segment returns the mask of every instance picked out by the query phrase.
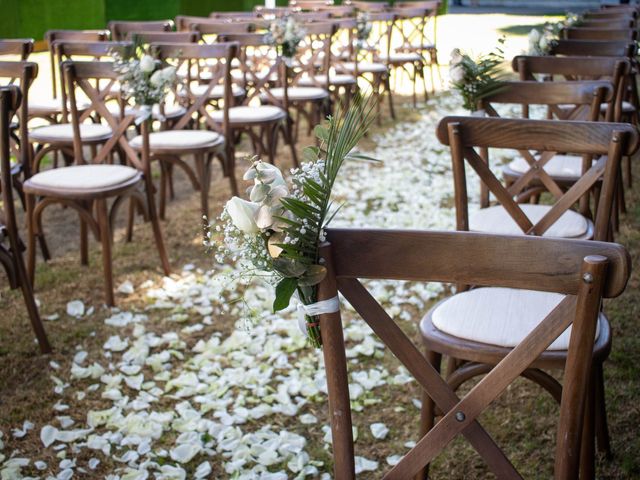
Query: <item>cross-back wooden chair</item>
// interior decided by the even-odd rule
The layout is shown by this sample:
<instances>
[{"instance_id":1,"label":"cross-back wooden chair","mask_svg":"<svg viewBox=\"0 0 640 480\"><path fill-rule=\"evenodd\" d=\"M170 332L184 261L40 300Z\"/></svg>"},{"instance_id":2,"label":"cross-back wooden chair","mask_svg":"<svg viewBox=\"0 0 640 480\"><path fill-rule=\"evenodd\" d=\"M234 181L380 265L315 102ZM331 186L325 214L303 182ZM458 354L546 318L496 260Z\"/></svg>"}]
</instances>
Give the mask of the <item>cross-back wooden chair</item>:
<instances>
[{"instance_id":1,"label":"cross-back wooden chair","mask_svg":"<svg viewBox=\"0 0 640 480\"><path fill-rule=\"evenodd\" d=\"M386 95L388 99L391 118L396 119L390 83L390 73L391 69L390 62L391 44L395 21L395 13L373 9L367 10L368 20L373 25L368 40L358 41L356 38L352 38L353 45L350 46L348 52L353 56L348 60L337 65L342 73L347 73L367 81L376 100L378 114L377 119L380 125L382 120L380 113L382 97Z\"/></svg>"},{"instance_id":2,"label":"cross-back wooden chair","mask_svg":"<svg viewBox=\"0 0 640 480\"><path fill-rule=\"evenodd\" d=\"M586 236L602 242L610 237L610 218L615 180L615 165L622 155L635 153L638 145L638 132L628 124L589 122L563 122L447 117L440 122L437 133L439 140L452 151L456 192L456 221L458 230L473 230L473 222L468 212L464 172L465 158L483 179L489 179L495 186L493 192L506 209L513 209L515 220L522 230L508 233L534 236L552 234L550 217L558 218L561 210L574 203L582 188L577 186L575 195L569 194L555 214L551 213L563 200L550 207L540 222L536 222L515 203L509 193L487 170L485 164L479 165L475 148L499 148L536 150L571 151L590 156L601 155L602 168L583 177L583 183L593 183L595 176L604 178L597 209L594 233ZM444 354L450 358L447 370L448 383L454 390L471 378L491 372L493 367L513 355L533 333L549 329L548 315L567 301L560 291L546 288L542 285L519 288L497 288L478 282L483 288L466 289L468 285L479 285L473 282L460 282L457 294L443 300L434 306L421 321L420 328L428 362L438 371ZM581 364L584 369L582 398L572 398L584 406L573 421L582 423L582 435L577 431L563 448L571 446L572 452L563 452L560 443L556 452L556 478L577 478L579 460L582 478L593 478L594 458L594 444L596 429L600 448L605 451L609 449L603 391L602 365L611 348L611 330L606 316L600 311L600 300L592 304L592 322L587 332L575 333L575 322L572 330L564 332L570 317L569 312L561 312L565 323L530 358L531 362L518 373L542 386L560 403L563 412L572 384L571 374L575 336L584 335L581 347ZM436 412L433 397L424 394L421 421L421 436L434 429ZM544 370L548 368L565 369L564 387ZM563 248L547 260L557 265L562 263ZM583 276L586 290L590 290L592 276ZM558 430L558 443L567 433ZM526 254L519 262L529 262L532 258ZM504 253L513 253L508 247ZM503 258L502 265L510 261Z\"/></svg>"},{"instance_id":3,"label":"cross-back wooden chair","mask_svg":"<svg viewBox=\"0 0 640 480\"><path fill-rule=\"evenodd\" d=\"M631 17L620 17L622 18L590 19L584 19L578 28L597 29L609 29L607 30L619 29L623 30L636 28L636 21Z\"/></svg>"},{"instance_id":4,"label":"cross-back wooden chair","mask_svg":"<svg viewBox=\"0 0 640 480\"><path fill-rule=\"evenodd\" d=\"M620 296L629 277L630 259L623 246L608 243L491 235L462 232L435 232L341 229L329 229L321 254L329 273L318 287L318 301L336 299L339 291L416 380L442 413L442 417L398 463L381 478L388 479L408 479L414 476L437 456L455 436L463 435L480 455L497 478L521 478L504 453L479 422L479 417L504 390L532 365L552 342L571 324L572 328L568 349L555 449L555 479L576 478L594 340L601 299ZM564 298L543 315L538 327L524 336L468 394L461 398L363 285L359 279L385 279L427 282L463 283L503 288L535 290L558 294ZM346 358L340 311L319 315L328 388L335 479L355 479L354 457Z\"/></svg>"},{"instance_id":5,"label":"cross-back wooden chair","mask_svg":"<svg viewBox=\"0 0 640 480\"><path fill-rule=\"evenodd\" d=\"M209 69L210 77L206 84L200 82L200 78L191 76L190 68L186 68L186 74L175 88L174 94L182 104L182 114L165 128L149 135L149 148L151 159L159 161L161 169L160 206L160 218L165 216L167 187L172 194L171 181L173 167L179 167L186 173L194 188L200 192L201 208L202 215L209 217L209 198L213 159L218 158L221 163L223 174L229 177L232 194L238 193L231 156L233 151L229 144L232 138L228 119L230 107L235 104L230 77L230 66L237 53L237 44L222 43L210 45L198 44L172 44L152 44L152 51L163 62L181 70L182 65L206 60L211 62ZM142 135L131 139L131 146L139 152L144 146ZM184 156L193 156L195 164L193 168L185 161ZM221 113L220 121L214 120L213 112ZM212 100L215 100L216 110L212 110Z\"/></svg>"},{"instance_id":6,"label":"cross-back wooden chair","mask_svg":"<svg viewBox=\"0 0 640 480\"><path fill-rule=\"evenodd\" d=\"M240 103L230 107L228 121L235 140L234 145L239 141L241 133L246 133L250 138L255 154L267 156L270 163L274 163L279 132L285 141L289 145L294 166L299 165L293 137L292 121L289 114L288 81L287 69L283 59L277 53L275 47L270 44L266 35L259 33L248 33L250 34L220 35L220 41L229 42L237 42L239 46L239 60L236 74L233 79L244 87L246 94ZM215 110L211 115L215 121L222 122L223 113ZM277 99L270 91L275 87L282 87L282 95Z\"/></svg>"},{"instance_id":7,"label":"cross-back wooden chair","mask_svg":"<svg viewBox=\"0 0 640 480\"><path fill-rule=\"evenodd\" d=\"M183 15L179 15L175 17L175 23L176 31L191 31L191 24L201 22L205 22L211 18L209 17L195 16Z\"/></svg>"},{"instance_id":8,"label":"cross-back wooden chair","mask_svg":"<svg viewBox=\"0 0 640 480\"><path fill-rule=\"evenodd\" d=\"M28 126L29 112L28 108L29 92L38 73L38 64L34 62L18 61L20 62L0 61L0 77L2 83L19 85L21 94L17 97L19 101L18 108L14 109L17 121L10 124L9 140L10 151L15 157L16 161L11 163L10 172L14 187L21 200L25 200L22 193L22 180L31 177L31 152L28 139Z\"/></svg>"},{"instance_id":9,"label":"cross-back wooden chair","mask_svg":"<svg viewBox=\"0 0 640 480\"><path fill-rule=\"evenodd\" d=\"M54 154L54 166L57 166L58 152L62 152L66 163L72 162L73 157L74 129L69 117L69 110L68 101L69 93L63 82L61 86L61 93L60 101L62 105L61 119L53 124L32 128L29 133L29 141L35 150L32 160L32 168L35 172L40 170L43 159L50 154ZM60 60L59 69L60 78L62 78L62 61L88 57L97 60L111 56L114 51L130 46L131 42L114 42L106 41L96 42L66 41L58 40L53 43L56 58ZM81 142L95 154L97 146L106 142L111 136L112 132L108 125L102 124L95 121L80 124ZM100 97L103 101L119 96L119 86L115 80L110 79L102 86L99 80L94 81L100 92ZM75 107L82 110L91 108L89 103L78 97ZM90 115L85 115L82 119L91 120Z\"/></svg>"},{"instance_id":10,"label":"cross-back wooden chair","mask_svg":"<svg viewBox=\"0 0 640 480\"><path fill-rule=\"evenodd\" d=\"M122 113L117 120L107 108L101 91L94 81L100 79L110 83L116 81L118 75L112 62L88 62L64 61L63 65L64 79L69 92L70 118L73 131L73 166L34 172L33 176L24 183L27 207L28 241L28 276L33 280L35 276L35 244L37 237L42 235L42 213L51 204L60 204L76 211L80 218L80 243L81 263L88 266L88 230L101 242L105 285L105 302L110 306L115 304L112 268L112 247L114 222L120 206L126 200L130 200L129 229L133 221L134 206L143 212L145 220L151 221L156 245L164 273L168 276L170 269L154 199L149 154L149 135L147 122L142 123L142 147L137 153L127 141L127 131L134 125L135 115L124 115L124 100L120 100ZM112 133L102 147L87 158L81 134L83 124L93 112L97 113ZM81 92L91 101L91 107L85 110L79 110L77 96ZM126 164L113 164L113 155L116 151L126 158Z\"/></svg>"},{"instance_id":11,"label":"cross-back wooden chair","mask_svg":"<svg viewBox=\"0 0 640 480\"><path fill-rule=\"evenodd\" d=\"M118 41L127 40L131 33L146 31L166 32L174 30L174 22L171 20L155 20L153 21L110 21L107 27L111 34L111 40Z\"/></svg>"},{"instance_id":12,"label":"cross-back wooden chair","mask_svg":"<svg viewBox=\"0 0 640 480\"><path fill-rule=\"evenodd\" d=\"M328 83L332 64L331 49L333 38L336 32L337 28L334 22L307 22L302 25L306 35L299 44L292 64L289 69L287 93L290 107L296 112L294 138L297 142L298 132L302 116L307 120L308 133L331 112L330 92ZM280 87L276 87L269 90L273 96L282 101L284 90Z\"/></svg>"},{"instance_id":13,"label":"cross-back wooden chair","mask_svg":"<svg viewBox=\"0 0 640 480\"><path fill-rule=\"evenodd\" d=\"M633 41L637 40L638 36L637 30L630 28L624 29L620 28L616 29L594 28L584 28L579 27L575 28L568 28L563 31L566 39L569 40L588 40L613 41L620 40Z\"/></svg>"},{"instance_id":14,"label":"cross-back wooden chair","mask_svg":"<svg viewBox=\"0 0 640 480\"><path fill-rule=\"evenodd\" d=\"M340 38L343 34L347 38L351 38L351 27L355 29L355 20L330 20L326 22L308 24L304 27L308 34L303 43L298 47L301 51L299 55L304 57L298 70L295 74L293 83L302 86L320 87L329 91L334 102L344 100L347 104L356 91L356 78L352 75L337 73L337 67L342 60L335 57L334 49L341 51L349 47L343 45Z\"/></svg>"},{"instance_id":15,"label":"cross-back wooden chair","mask_svg":"<svg viewBox=\"0 0 640 480\"><path fill-rule=\"evenodd\" d=\"M354 7L359 11L374 12L381 12L386 11L389 7L389 3L377 1L373 2L365 1L353 1L349 4Z\"/></svg>"},{"instance_id":16,"label":"cross-back wooden chair","mask_svg":"<svg viewBox=\"0 0 640 480\"><path fill-rule=\"evenodd\" d=\"M317 76L316 81L322 84L328 83L328 87L334 101L344 99L345 103L348 103L358 90L357 78L359 75L357 68L357 62L354 66L352 71L348 72L344 65L346 63L351 63L353 58L355 58L355 46L357 26L357 22L355 18L351 17L331 18L336 28L336 31L332 38L331 47L331 66L328 79L323 76ZM310 81L303 78L300 80L304 83Z\"/></svg>"},{"instance_id":17,"label":"cross-back wooden chair","mask_svg":"<svg viewBox=\"0 0 640 480\"><path fill-rule=\"evenodd\" d=\"M38 341L41 353L51 353L51 348L34 297L31 283L28 277L22 254L24 247L19 235L15 211L13 192L13 180L10 150L9 146L10 126L14 115L26 102L21 101L19 88L15 86L2 86L0 90L0 190L2 197L2 209L0 209L0 263L7 274L9 286L13 289L21 289L32 328Z\"/></svg>"},{"instance_id":18,"label":"cross-back wooden chair","mask_svg":"<svg viewBox=\"0 0 640 480\"><path fill-rule=\"evenodd\" d=\"M394 15L394 31L399 38L394 38L395 42L400 42L400 46L395 46L390 50L388 59L394 79L394 91L397 86L399 74L403 71L412 84L412 96L414 108L417 104L417 93L418 76L422 79L425 102L429 99L425 75L425 69L430 65L431 57L426 58L427 50L421 46L428 42L425 35L428 18L428 11L420 7L412 8L395 6L390 10ZM433 92L433 72L431 72L432 90Z\"/></svg>"}]
</instances>

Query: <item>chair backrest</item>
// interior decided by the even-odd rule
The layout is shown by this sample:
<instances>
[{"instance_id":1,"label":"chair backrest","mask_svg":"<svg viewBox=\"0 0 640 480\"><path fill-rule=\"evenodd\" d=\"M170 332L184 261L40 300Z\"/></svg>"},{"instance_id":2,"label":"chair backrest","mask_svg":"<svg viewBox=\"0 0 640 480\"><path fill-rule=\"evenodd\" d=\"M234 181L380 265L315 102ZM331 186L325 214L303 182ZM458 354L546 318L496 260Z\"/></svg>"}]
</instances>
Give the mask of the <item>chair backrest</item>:
<instances>
[{"instance_id":1,"label":"chair backrest","mask_svg":"<svg viewBox=\"0 0 640 480\"><path fill-rule=\"evenodd\" d=\"M152 51L162 62L172 65L178 70L184 67L186 72L182 82L178 83L174 89L174 95L186 101L186 111L179 119L175 119L171 125L171 129L178 130L187 128L196 117L205 123L206 128L220 132L227 138L231 138L229 126L229 109L234 103L232 92L231 75L231 65L238 54L238 43L221 43L212 44L180 44L176 43L158 44L151 44ZM221 124L213 121L208 109L211 91L222 85L222 94L217 106L223 110L223 120ZM194 84L201 84L200 76L192 77L191 64L203 64L206 60L209 74L205 91L194 93L192 88Z\"/></svg>"},{"instance_id":2,"label":"chair backrest","mask_svg":"<svg viewBox=\"0 0 640 480\"><path fill-rule=\"evenodd\" d=\"M313 12L295 12L290 15L300 22L326 21L331 17L331 13L327 11L317 11Z\"/></svg>"},{"instance_id":3,"label":"chair backrest","mask_svg":"<svg viewBox=\"0 0 640 480\"><path fill-rule=\"evenodd\" d=\"M126 36L126 40L139 41L144 44L157 43L197 43L200 39L200 34L196 31L172 31L168 32L162 31L140 31L136 32L128 32Z\"/></svg>"},{"instance_id":4,"label":"chair backrest","mask_svg":"<svg viewBox=\"0 0 640 480\"><path fill-rule=\"evenodd\" d=\"M631 17L617 18L597 19L584 19L578 28L599 29L622 29L624 30L636 27L636 21Z\"/></svg>"},{"instance_id":5,"label":"chair backrest","mask_svg":"<svg viewBox=\"0 0 640 480\"><path fill-rule=\"evenodd\" d=\"M589 193L597 182L602 181L595 214L593 239L605 241L609 240L611 211L621 157L635 152L638 145L638 133L632 125L615 123L464 117L444 117L437 127L437 136L440 142L451 149L455 190L456 220L458 230L469 230L467 183L465 171L465 161L470 165L498 202L526 235L542 235L567 211ZM557 152L583 155L583 160L590 168L565 192L545 173L542 167ZM505 188L490 168L488 150L496 148L513 150L522 155L530 166L530 170L511 185ZM518 194L531 182L534 171L552 196L553 206L540 220L534 223L523 211L518 204ZM580 212L586 216L590 212ZM489 206L487 201L482 207ZM536 158L532 152L538 152Z\"/></svg>"},{"instance_id":6,"label":"chair backrest","mask_svg":"<svg viewBox=\"0 0 640 480\"><path fill-rule=\"evenodd\" d=\"M577 478L581 432L596 326L602 297L616 297L624 290L630 274L630 257L624 247L612 243L478 234L466 232L440 232L346 229L327 229L327 243L320 250L328 273L318 287L318 301L332 301L340 293L415 378L443 415L436 425L386 474L385 478L412 478L438 455L452 439L462 433L498 478L522 478L502 450L477 421L479 416L569 326L573 325L565 368L564 381L556 439L555 479ZM364 286L359 279L377 279L456 283L535 290L565 294L565 298L530 334L461 400L451 387L425 358L422 352ZM334 478L355 480L354 453L346 355L341 315L337 312L321 314L313 320L320 325L328 388L334 462Z\"/></svg>"},{"instance_id":7,"label":"chair backrest","mask_svg":"<svg viewBox=\"0 0 640 480\"><path fill-rule=\"evenodd\" d=\"M622 102L626 92L627 78L631 71L631 65L629 59L622 57L581 57L527 56L519 55L512 60L512 69L519 74L521 81L537 80L536 75L540 76L542 80L559 79L571 81L580 80L610 80L615 90L614 98L612 103L613 108L608 109L605 121L620 121L622 117Z\"/></svg>"},{"instance_id":8,"label":"chair backrest","mask_svg":"<svg viewBox=\"0 0 640 480\"><path fill-rule=\"evenodd\" d=\"M226 34L218 36L220 42L236 42L239 47L238 57L239 61L237 67L241 77L241 82L247 93L242 100L242 105L248 105L253 102L262 104L265 99L269 103L280 107L287 111L289 105L287 87L287 69L282 57L278 55L276 47L271 44L267 35L260 33L248 33L244 34ZM271 86L277 86L283 89L282 100L277 99L270 91Z\"/></svg>"},{"instance_id":9,"label":"chair backrest","mask_svg":"<svg viewBox=\"0 0 640 480\"><path fill-rule=\"evenodd\" d=\"M370 2L366 1L353 1L350 5L354 6L357 10L371 12L383 12L389 7L389 3L385 2L377 1Z\"/></svg>"},{"instance_id":10,"label":"chair backrest","mask_svg":"<svg viewBox=\"0 0 640 480\"><path fill-rule=\"evenodd\" d=\"M306 77L318 87L326 88L326 84L320 82L316 82L316 75L329 75L329 71L332 65L332 57L331 50L333 37L337 30L337 25L333 22L315 22L304 24L305 38L300 42L296 56L296 63L290 80L295 85L300 78Z\"/></svg>"},{"instance_id":11,"label":"chair backrest","mask_svg":"<svg viewBox=\"0 0 640 480\"><path fill-rule=\"evenodd\" d=\"M209 16L209 18L220 19L225 19L233 21L241 19L248 20L253 18L257 18L255 12L251 11L228 11L226 12L212 12Z\"/></svg>"},{"instance_id":12,"label":"chair backrest","mask_svg":"<svg viewBox=\"0 0 640 480\"><path fill-rule=\"evenodd\" d=\"M263 21L261 19L257 19L246 21L231 22L214 19L208 19L207 21L194 23L190 24L190 29L199 33L203 40L210 42L208 43L216 42L219 35L226 34L239 34L255 32L258 25L262 26Z\"/></svg>"},{"instance_id":13,"label":"chair backrest","mask_svg":"<svg viewBox=\"0 0 640 480\"><path fill-rule=\"evenodd\" d=\"M637 30L631 28L623 29L588 28L569 28L564 30L565 38L569 40L620 40L635 41L638 36Z\"/></svg>"},{"instance_id":14,"label":"chair backrest","mask_svg":"<svg viewBox=\"0 0 640 480\"><path fill-rule=\"evenodd\" d=\"M626 40L616 41L580 40L559 40L552 46L551 55L582 56L612 56L632 58L636 55L637 48L634 42Z\"/></svg>"},{"instance_id":15,"label":"chair backrest","mask_svg":"<svg viewBox=\"0 0 640 480\"><path fill-rule=\"evenodd\" d=\"M355 16L356 10L354 6L350 5L343 5L322 5L315 8L319 11L324 11L329 12L332 18L351 17Z\"/></svg>"},{"instance_id":16,"label":"chair backrest","mask_svg":"<svg viewBox=\"0 0 640 480\"><path fill-rule=\"evenodd\" d=\"M191 31L191 24L201 22L205 22L211 19L209 18L211 17L191 16L183 15L179 15L175 17L175 26L177 31Z\"/></svg>"},{"instance_id":17,"label":"chair backrest","mask_svg":"<svg viewBox=\"0 0 640 480\"><path fill-rule=\"evenodd\" d=\"M368 39L364 41L358 52L366 56L371 55L371 60L384 63L388 63L391 50L393 32L396 18L394 13L386 11L386 7L383 11L382 9L367 10L368 21L373 25Z\"/></svg>"},{"instance_id":18,"label":"chair backrest","mask_svg":"<svg viewBox=\"0 0 640 480\"><path fill-rule=\"evenodd\" d=\"M126 161L146 175L150 174L148 149L140 156L132 149L127 140L127 131L134 126L135 114L128 114L125 110L125 98L113 99L118 102L120 114L116 115L108 108L104 99L104 91L109 89L118 79L119 74L116 70L113 62L99 61L80 61L64 60L62 64L63 77L68 91L69 102L70 120L73 130L73 144L74 164L79 165L90 163L101 164L109 161L110 156L118 149L123 154ZM99 149L94 157L88 163L83 148L80 133L80 125L95 116L99 116L112 130L112 136ZM78 102L78 96L79 92L90 101L90 106L80 109ZM146 122L143 122L143 135L147 137L148 133ZM148 145L148 139L143 144Z\"/></svg>"},{"instance_id":19,"label":"chair backrest","mask_svg":"<svg viewBox=\"0 0 640 480\"><path fill-rule=\"evenodd\" d=\"M421 46L426 44L427 40L426 29L429 12L427 9L420 7L411 8L407 6L398 6L394 5L390 10L395 15L394 26L394 31L400 35L401 46L396 47L396 50L402 50L403 47L411 47L415 45Z\"/></svg>"},{"instance_id":20,"label":"chair backrest","mask_svg":"<svg viewBox=\"0 0 640 480\"><path fill-rule=\"evenodd\" d=\"M0 42L0 55L13 55L18 56L20 61L26 61L31 53L33 52L34 40L32 39L2 39Z\"/></svg>"},{"instance_id":21,"label":"chair backrest","mask_svg":"<svg viewBox=\"0 0 640 480\"><path fill-rule=\"evenodd\" d=\"M174 26L173 20L159 20L157 21L110 21L108 24L108 29L111 33L111 39L115 41L127 39L128 35L133 32L144 31L172 31Z\"/></svg>"},{"instance_id":22,"label":"chair backrest","mask_svg":"<svg viewBox=\"0 0 640 480\"><path fill-rule=\"evenodd\" d=\"M598 10L594 11L588 11L583 14L584 19L636 19L638 15L638 11L619 11Z\"/></svg>"},{"instance_id":23,"label":"chair backrest","mask_svg":"<svg viewBox=\"0 0 640 480\"><path fill-rule=\"evenodd\" d=\"M289 15L297 11L297 8L289 7L278 7L270 8L260 5L256 5L253 10L256 15L260 17L267 18L277 18Z\"/></svg>"},{"instance_id":24,"label":"chair backrest","mask_svg":"<svg viewBox=\"0 0 640 480\"><path fill-rule=\"evenodd\" d=\"M20 88L20 102L14 110L18 118L18 140L17 145L14 145L14 151L19 147L17 154L20 161L24 179L31 177L31 151L28 140L28 120L29 118L28 105L29 92L38 73L38 64L34 62L28 62L24 61L16 62L0 61L0 78L8 80L7 84L12 84L17 81Z\"/></svg>"}]
</instances>

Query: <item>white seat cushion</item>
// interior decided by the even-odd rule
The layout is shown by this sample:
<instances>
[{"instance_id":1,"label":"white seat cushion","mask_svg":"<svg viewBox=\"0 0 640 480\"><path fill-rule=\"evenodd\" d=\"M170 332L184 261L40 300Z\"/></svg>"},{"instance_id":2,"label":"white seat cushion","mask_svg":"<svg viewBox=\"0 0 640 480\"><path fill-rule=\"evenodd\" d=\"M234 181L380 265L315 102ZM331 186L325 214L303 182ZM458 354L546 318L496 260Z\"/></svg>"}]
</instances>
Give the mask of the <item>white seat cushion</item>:
<instances>
[{"instance_id":1,"label":"white seat cushion","mask_svg":"<svg viewBox=\"0 0 640 480\"><path fill-rule=\"evenodd\" d=\"M206 130L169 130L150 133L149 140L151 149L177 149L200 148L218 145L224 143L224 137L218 133ZM135 137L129 142L132 148L142 148L142 136L140 135Z\"/></svg>"},{"instance_id":2,"label":"white seat cushion","mask_svg":"<svg viewBox=\"0 0 640 480\"><path fill-rule=\"evenodd\" d=\"M29 139L37 142L40 141L73 141L73 129L71 124L55 124L36 128L30 131L29 135ZM100 124L86 124L80 124L80 136L83 141L91 141L104 139L108 139L112 133L110 127Z\"/></svg>"},{"instance_id":3,"label":"white seat cushion","mask_svg":"<svg viewBox=\"0 0 640 480\"><path fill-rule=\"evenodd\" d=\"M329 77L331 85L348 85L356 83L356 79L354 76L347 74L331 74ZM319 75L312 77L303 77L297 82L301 86L312 86L318 84L323 85L327 85L327 74L323 75Z\"/></svg>"},{"instance_id":4,"label":"white seat cushion","mask_svg":"<svg viewBox=\"0 0 640 480\"><path fill-rule=\"evenodd\" d=\"M129 166L119 165L81 165L51 169L35 174L27 181L34 186L39 187L80 190L86 190L101 189L111 187L116 187L130 180L139 175L139 171Z\"/></svg>"},{"instance_id":5,"label":"white seat cushion","mask_svg":"<svg viewBox=\"0 0 640 480\"><path fill-rule=\"evenodd\" d=\"M375 62L360 62L357 67L359 72L368 73L380 73L389 71L386 64ZM346 62L341 66L348 71L355 71L355 62Z\"/></svg>"},{"instance_id":6,"label":"white seat cushion","mask_svg":"<svg viewBox=\"0 0 640 480\"><path fill-rule=\"evenodd\" d=\"M562 155L558 154L553 157L545 164L543 168L545 172L552 176L560 177L579 178L582 174L582 157L573 155ZM508 168L515 172L523 174L530 170L530 166L523 157L519 157L508 164Z\"/></svg>"},{"instance_id":7,"label":"white seat cushion","mask_svg":"<svg viewBox=\"0 0 640 480\"><path fill-rule=\"evenodd\" d=\"M418 62L422 61L422 57L418 54L413 52L391 52L389 56L389 60L394 63L401 62ZM380 58L387 59L386 54L382 54Z\"/></svg>"},{"instance_id":8,"label":"white seat cushion","mask_svg":"<svg viewBox=\"0 0 640 480\"><path fill-rule=\"evenodd\" d=\"M287 90L288 99L293 101L316 100L327 98L329 96L329 92L323 88L317 87L288 87ZM269 92L277 99L282 99L284 95L284 89L280 87L269 89ZM264 94L261 97L268 100L268 95Z\"/></svg>"},{"instance_id":9,"label":"white seat cushion","mask_svg":"<svg viewBox=\"0 0 640 480\"><path fill-rule=\"evenodd\" d=\"M208 98L214 99L218 99L224 97L224 85L215 85L209 93ZM202 96L210 85L204 84L199 84L197 85L192 85L190 88L192 94L196 96ZM245 90L241 87L235 84L232 84L231 89L233 96L241 96L245 94ZM181 92L181 96L185 94L184 92Z\"/></svg>"},{"instance_id":10,"label":"white seat cushion","mask_svg":"<svg viewBox=\"0 0 640 480\"><path fill-rule=\"evenodd\" d=\"M53 113L62 112L62 99L60 98L55 99L53 98L42 99L34 98L29 98L28 105L29 113ZM77 102L77 109L82 110L87 109L90 104L86 102Z\"/></svg>"},{"instance_id":11,"label":"white seat cushion","mask_svg":"<svg viewBox=\"0 0 640 480\"><path fill-rule=\"evenodd\" d=\"M517 224L501 204L487 208L469 214L469 229L473 231L507 235L520 235L524 234ZM543 234L547 237L572 238L581 237L588 233L589 223L581 214L568 210ZM521 209L534 225L553 207L547 205L527 204L519 204Z\"/></svg>"},{"instance_id":12,"label":"white seat cushion","mask_svg":"<svg viewBox=\"0 0 640 480\"><path fill-rule=\"evenodd\" d=\"M621 105L623 113L632 113L636 110L632 103L623 100ZM607 108L608 108L608 104L604 103L606 104L601 104L600 108L601 112L606 112Z\"/></svg>"},{"instance_id":13,"label":"white seat cushion","mask_svg":"<svg viewBox=\"0 0 640 480\"><path fill-rule=\"evenodd\" d=\"M247 123L260 122L275 121L286 117L286 112L282 109L276 106L268 105L261 105L259 106L239 106L229 108L229 121L232 123ZM211 118L217 122L222 122L223 118L223 110L216 110L211 113Z\"/></svg>"},{"instance_id":14,"label":"white seat cushion","mask_svg":"<svg viewBox=\"0 0 640 480\"><path fill-rule=\"evenodd\" d=\"M492 288L479 288L457 294L449 298L437 306L432 313L432 324L440 331L462 339L503 347L516 347L564 298L563 294L494 287ZM549 350L567 350L570 338L571 326L550 345ZM599 333L597 328L596 339Z\"/></svg>"}]
</instances>

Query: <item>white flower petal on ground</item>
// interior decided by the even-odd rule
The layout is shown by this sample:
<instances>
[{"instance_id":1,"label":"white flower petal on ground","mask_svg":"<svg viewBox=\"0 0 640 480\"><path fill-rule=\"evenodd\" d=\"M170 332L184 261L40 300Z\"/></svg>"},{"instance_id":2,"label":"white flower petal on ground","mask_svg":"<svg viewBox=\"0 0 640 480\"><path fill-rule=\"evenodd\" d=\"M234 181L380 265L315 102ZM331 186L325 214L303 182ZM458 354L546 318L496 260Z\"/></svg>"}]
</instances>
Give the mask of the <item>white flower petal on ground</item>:
<instances>
[{"instance_id":1,"label":"white flower petal on ground","mask_svg":"<svg viewBox=\"0 0 640 480\"><path fill-rule=\"evenodd\" d=\"M40 438L45 448L53 444L56 440L58 429L54 427L49 425L45 425L41 430L40 434Z\"/></svg>"},{"instance_id":2,"label":"white flower petal on ground","mask_svg":"<svg viewBox=\"0 0 640 480\"><path fill-rule=\"evenodd\" d=\"M374 438L379 439L385 439L389 431L388 427L383 423L374 423L370 425L370 429L372 434Z\"/></svg>"},{"instance_id":3,"label":"white flower petal on ground","mask_svg":"<svg viewBox=\"0 0 640 480\"><path fill-rule=\"evenodd\" d=\"M117 292L125 295L129 295L133 294L135 290L133 285L131 281L126 281L119 285L118 289L117 287Z\"/></svg>"},{"instance_id":4,"label":"white flower petal on ground","mask_svg":"<svg viewBox=\"0 0 640 480\"><path fill-rule=\"evenodd\" d=\"M21 429L16 428L12 430L12 434L14 438L22 438L26 436L28 432L34 428L34 424L32 422L28 421L24 421Z\"/></svg>"},{"instance_id":5,"label":"white flower petal on ground","mask_svg":"<svg viewBox=\"0 0 640 480\"><path fill-rule=\"evenodd\" d=\"M397 465L403 457L402 455L392 455L385 458L388 465L393 466Z\"/></svg>"},{"instance_id":6,"label":"white flower petal on ground","mask_svg":"<svg viewBox=\"0 0 640 480\"><path fill-rule=\"evenodd\" d=\"M91 470L95 470L100 463L100 460L96 458L91 458L88 462L88 466Z\"/></svg>"},{"instance_id":7,"label":"white flower petal on ground","mask_svg":"<svg viewBox=\"0 0 640 480\"><path fill-rule=\"evenodd\" d=\"M67 303L66 309L67 315L78 318L82 317L85 313L85 307L84 303L80 300L75 300Z\"/></svg>"},{"instance_id":8,"label":"white flower petal on ground","mask_svg":"<svg viewBox=\"0 0 640 480\"><path fill-rule=\"evenodd\" d=\"M377 461L367 459L367 458L359 456L354 456L355 466L355 473L358 474L369 471L377 471L379 464Z\"/></svg>"},{"instance_id":9,"label":"white flower petal on ground","mask_svg":"<svg viewBox=\"0 0 640 480\"><path fill-rule=\"evenodd\" d=\"M205 461L200 464L199 464L194 473L195 478L197 479L208 478L208 477L212 471L211 464L207 461Z\"/></svg>"},{"instance_id":10,"label":"white flower petal on ground","mask_svg":"<svg viewBox=\"0 0 640 480\"><path fill-rule=\"evenodd\" d=\"M128 347L129 343L125 338L125 340L121 339L119 335L111 336L103 346L104 349L109 350L115 352L120 352L124 350Z\"/></svg>"},{"instance_id":11,"label":"white flower petal on ground","mask_svg":"<svg viewBox=\"0 0 640 480\"><path fill-rule=\"evenodd\" d=\"M202 451L202 447L200 444L192 443L186 443L177 446L170 451L170 455L173 460L183 464L190 462L196 455Z\"/></svg>"}]
</instances>

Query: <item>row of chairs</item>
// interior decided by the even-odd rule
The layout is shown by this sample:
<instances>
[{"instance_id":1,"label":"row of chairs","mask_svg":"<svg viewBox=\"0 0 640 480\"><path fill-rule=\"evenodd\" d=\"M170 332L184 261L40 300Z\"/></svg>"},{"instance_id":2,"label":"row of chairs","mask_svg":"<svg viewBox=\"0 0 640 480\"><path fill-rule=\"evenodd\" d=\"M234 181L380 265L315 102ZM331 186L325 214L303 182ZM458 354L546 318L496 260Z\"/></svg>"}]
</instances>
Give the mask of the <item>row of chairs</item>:
<instances>
[{"instance_id":1,"label":"row of chairs","mask_svg":"<svg viewBox=\"0 0 640 480\"><path fill-rule=\"evenodd\" d=\"M627 37L623 40L562 38L548 57L517 56L511 64L521 81L505 83L502 89L478 102L482 116L443 118L435 135L451 150L457 233L384 231L343 229L329 230L323 254L330 273L319 289L319 300L328 300L340 292L423 387L420 440L384 478L428 478L428 465L456 435L464 435L498 478L522 478L514 466L478 421L481 413L520 375L542 386L560 405L553 478L595 478L595 450L611 455L605 403L603 365L611 350L612 327L602 308L602 299L620 295L629 277L630 259L624 248L613 243L619 210L624 204L621 163L626 157L630 182L630 161L638 149L635 43ZM441 300L422 318L419 328L426 353L422 354L360 282L360 278L448 282L456 285L457 293ZM353 448L349 410L348 379L339 312L321 316L330 401L333 441L336 478L353 478ZM471 202L468 170L473 170L481 182L478 202ZM520 105L522 119L505 118L503 104ZM462 399L456 390L477 376L485 376ZM617 9L588 12L585 18L610 17ZM515 159L503 166L499 160L505 149L516 152ZM551 369L564 369L562 384L546 371ZM528 119L543 107L547 120ZM607 272L594 273L600 261ZM627 10L637 17L636 5ZM589 22L578 28L593 29Z\"/></svg>"}]
</instances>

